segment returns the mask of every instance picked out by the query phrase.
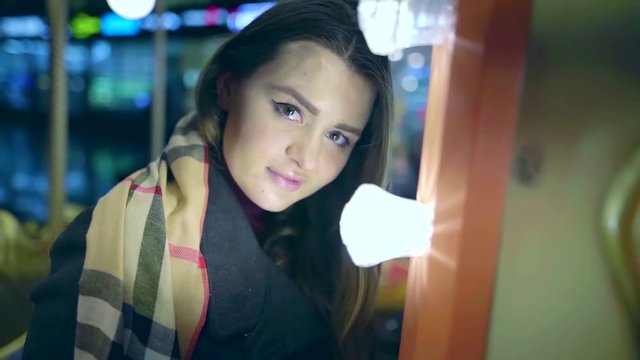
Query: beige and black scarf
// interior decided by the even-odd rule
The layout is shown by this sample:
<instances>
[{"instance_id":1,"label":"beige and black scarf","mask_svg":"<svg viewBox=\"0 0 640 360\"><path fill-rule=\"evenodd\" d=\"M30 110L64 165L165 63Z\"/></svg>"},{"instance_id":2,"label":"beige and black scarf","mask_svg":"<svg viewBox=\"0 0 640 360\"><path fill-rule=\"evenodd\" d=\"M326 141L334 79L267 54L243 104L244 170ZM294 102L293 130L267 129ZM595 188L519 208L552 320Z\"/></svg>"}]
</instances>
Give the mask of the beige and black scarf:
<instances>
[{"instance_id":1,"label":"beige and black scarf","mask_svg":"<svg viewBox=\"0 0 640 360\"><path fill-rule=\"evenodd\" d=\"M86 237L86 255L80 282L75 347L75 359L87 359L132 358L137 359L190 359L206 318L209 295L207 270L200 246L209 190L208 186L209 148L200 135L194 117L188 116L180 121L161 156L145 168L135 173L117 185L99 201L95 208Z\"/></svg>"}]
</instances>

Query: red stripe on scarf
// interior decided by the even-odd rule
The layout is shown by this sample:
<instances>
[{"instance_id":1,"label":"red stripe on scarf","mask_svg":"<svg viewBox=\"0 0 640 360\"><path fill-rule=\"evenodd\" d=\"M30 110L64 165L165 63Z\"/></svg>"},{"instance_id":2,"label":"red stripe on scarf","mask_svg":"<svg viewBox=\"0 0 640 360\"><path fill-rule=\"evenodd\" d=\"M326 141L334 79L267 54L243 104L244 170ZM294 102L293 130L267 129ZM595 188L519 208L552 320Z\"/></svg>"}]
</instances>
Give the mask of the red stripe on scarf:
<instances>
[{"instance_id":1,"label":"red stripe on scarf","mask_svg":"<svg viewBox=\"0 0 640 360\"><path fill-rule=\"evenodd\" d=\"M130 177L129 178L125 179L129 181L133 184L131 186L132 190L144 193L149 193L158 195L162 195L162 191L160 187L158 186L149 186L151 187L143 186L139 185L135 183L135 179L134 179Z\"/></svg>"},{"instance_id":2,"label":"red stripe on scarf","mask_svg":"<svg viewBox=\"0 0 640 360\"><path fill-rule=\"evenodd\" d=\"M204 299L200 317L198 324L195 330L192 338L186 355L186 359L191 359L201 332L205 322L208 309L208 303L210 294L207 269L204 267L201 271L201 276L204 294ZM204 263L204 258L202 258L202 262Z\"/></svg>"},{"instance_id":3,"label":"red stripe on scarf","mask_svg":"<svg viewBox=\"0 0 640 360\"><path fill-rule=\"evenodd\" d=\"M178 246L169 243L169 252L171 257L180 259L192 262L198 265L200 269L206 268L205 264L204 259L199 251L190 248Z\"/></svg>"}]
</instances>

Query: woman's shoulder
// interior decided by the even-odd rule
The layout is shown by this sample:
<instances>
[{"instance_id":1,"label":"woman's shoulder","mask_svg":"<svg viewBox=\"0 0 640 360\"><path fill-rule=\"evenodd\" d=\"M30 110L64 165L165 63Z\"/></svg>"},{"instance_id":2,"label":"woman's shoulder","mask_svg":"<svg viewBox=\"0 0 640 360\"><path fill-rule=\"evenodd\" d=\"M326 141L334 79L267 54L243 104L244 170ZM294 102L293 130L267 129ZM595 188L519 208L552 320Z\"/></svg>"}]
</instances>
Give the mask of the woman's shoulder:
<instances>
[{"instance_id":1,"label":"woman's shoulder","mask_svg":"<svg viewBox=\"0 0 640 360\"><path fill-rule=\"evenodd\" d=\"M56 285L65 285L58 288L60 289L77 294L77 285L84 261L86 245L86 234L88 230L92 219L93 206L82 211L58 237L53 243L49 251L51 263L49 275L39 283L34 289L32 293L32 300L38 301L39 295L48 293L51 287L59 287Z\"/></svg>"},{"instance_id":2,"label":"woman's shoulder","mask_svg":"<svg viewBox=\"0 0 640 360\"><path fill-rule=\"evenodd\" d=\"M52 245L50 252L52 257L55 255L64 255L67 249L71 248L82 247L84 250L86 235L92 220L94 207L93 205L79 213L76 217L62 233L57 238Z\"/></svg>"}]
</instances>

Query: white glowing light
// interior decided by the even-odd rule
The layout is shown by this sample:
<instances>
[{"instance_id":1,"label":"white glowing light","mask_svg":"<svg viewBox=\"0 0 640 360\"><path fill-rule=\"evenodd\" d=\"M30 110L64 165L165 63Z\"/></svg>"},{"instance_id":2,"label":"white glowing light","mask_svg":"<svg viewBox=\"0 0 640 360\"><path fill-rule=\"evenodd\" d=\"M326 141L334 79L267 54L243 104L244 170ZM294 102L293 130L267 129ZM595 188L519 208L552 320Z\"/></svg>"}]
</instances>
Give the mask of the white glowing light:
<instances>
[{"instance_id":1,"label":"white glowing light","mask_svg":"<svg viewBox=\"0 0 640 360\"><path fill-rule=\"evenodd\" d=\"M413 76L409 75L404 77L401 81L401 85L404 90L408 92L413 92L417 90L419 85L419 84L418 80Z\"/></svg>"},{"instance_id":2,"label":"white glowing light","mask_svg":"<svg viewBox=\"0 0 640 360\"><path fill-rule=\"evenodd\" d=\"M156 0L107 0L108 4L113 11L120 16L127 19L139 19L143 18L148 15L152 12L156 2Z\"/></svg>"},{"instance_id":3,"label":"white glowing light","mask_svg":"<svg viewBox=\"0 0 640 360\"><path fill-rule=\"evenodd\" d=\"M447 34L452 32L455 17L454 13L453 0L359 0L358 11L358 17L359 25L372 52L379 55L388 55L399 49L404 49L414 46L434 45L442 42Z\"/></svg>"},{"instance_id":4,"label":"white glowing light","mask_svg":"<svg viewBox=\"0 0 640 360\"><path fill-rule=\"evenodd\" d=\"M414 53L409 54L407 58L407 62L409 66L415 69L419 69L423 67L425 64L425 58L422 54L417 52L412 52Z\"/></svg>"},{"instance_id":5,"label":"white glowing light","mask_svg":"<svg viewBox=\"0 0 640 360\"><path fill-rule=\"evenodd\" d=\"M340 233L344 244L354 264L361 267L370 267L391 259L424 255L429 248L433 232L434 206L399 197L388 192L373 184L363 184L356 191L343 210L340 221Z\"/></svg>"}]
</instances>

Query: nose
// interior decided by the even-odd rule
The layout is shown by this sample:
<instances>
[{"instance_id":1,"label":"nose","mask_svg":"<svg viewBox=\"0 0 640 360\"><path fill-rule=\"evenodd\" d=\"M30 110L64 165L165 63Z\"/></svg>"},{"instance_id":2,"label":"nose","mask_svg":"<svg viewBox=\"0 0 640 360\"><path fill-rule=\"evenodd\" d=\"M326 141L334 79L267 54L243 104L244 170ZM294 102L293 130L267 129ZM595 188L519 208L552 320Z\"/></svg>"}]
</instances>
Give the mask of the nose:
<instances>
[{"instance_id":1,"label":"nose","mask_svg":"<svg viewBox=\"0 0 640 360\"><path fill-rule=\"evenodd\" d=\"M297 165L301 169L306 170L310 170L316 167L320 156L321 146L321 137L317 136L310 137L301 137L290 142L286 150L287 157Z\"/></svg>"}]
</instances>

